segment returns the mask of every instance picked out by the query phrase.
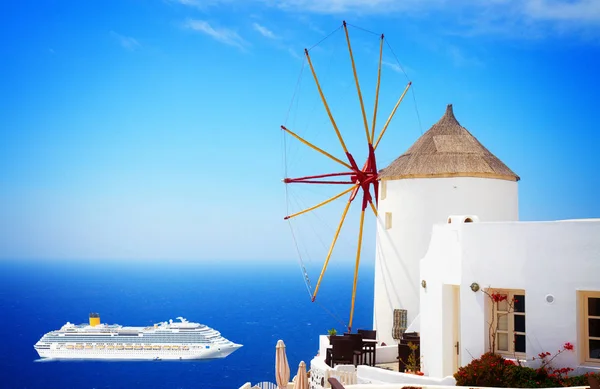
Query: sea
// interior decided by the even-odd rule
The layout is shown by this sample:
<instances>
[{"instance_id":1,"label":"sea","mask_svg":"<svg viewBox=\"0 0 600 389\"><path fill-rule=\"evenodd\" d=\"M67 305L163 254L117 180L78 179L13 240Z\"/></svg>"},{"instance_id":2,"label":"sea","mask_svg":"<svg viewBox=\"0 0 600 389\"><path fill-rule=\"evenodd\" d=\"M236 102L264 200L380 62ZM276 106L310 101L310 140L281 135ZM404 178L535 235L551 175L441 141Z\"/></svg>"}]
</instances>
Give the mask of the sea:
<instances>
[{"instance_id":1,"label":"sea","mask_svg":"<svg viewBox=\"0 0 600 389\"><path fill-rule=\"evenodd\" d=\"M340 333L346 331L350 308L354 266L351 262L331 266L325 274L316 302L311 302L306 281L314 288L322 264L306 267L306 276L297 260L263 261L87 260L0 260L0 389L102 388L237 389L245 383L275 382L275 346L279 339L284 340L292 378L302 360L309 366L318 349L319 336L334 328ZM188 320L205 324L221 332L223 336L244 346L224 359L196 361L40 361L33 347L44 333L57 329L67 322L86 323L90 312L99 312L102 323L145 326L182 316ZM353 329L372 327L373 307L373 264L367 262L360 265Z\"/></svg>"}]
</instances>

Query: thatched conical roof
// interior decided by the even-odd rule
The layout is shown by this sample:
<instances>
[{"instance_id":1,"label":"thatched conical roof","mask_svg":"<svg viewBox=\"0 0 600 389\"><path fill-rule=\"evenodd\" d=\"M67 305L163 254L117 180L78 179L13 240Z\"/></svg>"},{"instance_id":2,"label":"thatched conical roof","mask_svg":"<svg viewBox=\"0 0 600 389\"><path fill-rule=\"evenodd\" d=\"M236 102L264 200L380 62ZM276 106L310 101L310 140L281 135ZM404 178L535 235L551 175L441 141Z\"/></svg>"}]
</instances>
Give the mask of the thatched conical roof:
<instances>
[{"instance_id":1,"label":"thatched conical roof","mask_svg":"<svg viewBox=\"0 0 600 389\"><path fill-rule=\"evenodd\" d=\"M385 168L380 171L379 175L382 180L389 180L409 178L459 177L472 177L491 178L515 181L521 179L516 174L486 148L466 129L459 124L453 113L452 105L450 104L442 118L424 134L402 155Z\"/></svg>"}]
</instances>

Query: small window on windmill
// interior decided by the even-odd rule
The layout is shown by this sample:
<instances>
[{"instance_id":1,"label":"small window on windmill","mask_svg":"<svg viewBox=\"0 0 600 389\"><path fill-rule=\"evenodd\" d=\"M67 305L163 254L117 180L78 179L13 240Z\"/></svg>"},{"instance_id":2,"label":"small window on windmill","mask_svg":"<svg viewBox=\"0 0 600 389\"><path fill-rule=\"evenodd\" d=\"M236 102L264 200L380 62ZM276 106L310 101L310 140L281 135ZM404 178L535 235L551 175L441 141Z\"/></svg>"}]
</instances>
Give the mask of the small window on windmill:
<instances>
[{"instance_id":1,"label":"small window on windmill","mask_svg":"<svg viewBox=\"0 0 600 389\"><path fill-rule=\"evenodd\" d=\"M385 228L388 229L392 228L392 213L390 212L386 212L385 215Z\"/></svg>"},{"instance_id":2,"label":"small window on windmill","mask_svg":"<svg viewBox=\"0 0 600 389\"><path fill-rule=\"evenodd\" d=\"M387 181L385 180L381 180L380 183L380 200L384 200L386 198L387 186Z\"/></svg>"}]
</instances>

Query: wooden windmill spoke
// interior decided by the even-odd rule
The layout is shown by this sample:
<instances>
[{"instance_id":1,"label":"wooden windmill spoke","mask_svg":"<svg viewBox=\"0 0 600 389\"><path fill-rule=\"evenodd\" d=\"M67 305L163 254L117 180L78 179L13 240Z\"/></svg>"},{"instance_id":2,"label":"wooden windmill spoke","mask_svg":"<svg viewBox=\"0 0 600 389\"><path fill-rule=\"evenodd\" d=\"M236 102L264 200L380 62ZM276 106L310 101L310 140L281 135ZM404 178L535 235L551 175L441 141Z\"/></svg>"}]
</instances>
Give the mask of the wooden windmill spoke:
<instances>
[{"instance_id":1,"label":"wooden windmill spoke","mask_svg":"<svg viewBox=\"0 0 600 389\"><path fill-rule=\"evenodd\" d=\"M313 303L316 298L320 285L327 267L330 259L337 240L342 227L351 204L352 200L349 200L347 203L342 215L342 217L335 233L334 238L331 244L324 264L318 280L312 298ZM350 189L355 189L354 187Z\"/></svg>"},{"instance_id":2,"label":"wooden windmill spoke","mask_svg":"<svg viewBox=\"0 0 600 389\"><path fill-rule=\"evenodd\" d=\"M320 85L310 57L309 53L307 49L305 49L305 54L307 58L310 67L321 98L325 107L331 122L342 147L345 153L348 154L348 151L340 132L332 115Z\"/></svg>"},{"instance_id":3,"label":"wooden windmill spoke","mask_svg":"<svg viewBox=\"0 0 600 389\"><path fill-rule=\"evenodd\" d=\"M358 78L354 59L351 46L347 26L344 20L343 25L345 32L347 43L351 61L355 81L361 108L365 130L368 143L371 144L372 142L369 132L366 114L360 87Z\"/></svg>"},{"instance_id":4,"label":"wooden windmill spoke","mask_svg":"<svg viewBox=\"0 0 600 389\"><path fill-rule=\"evenodd\" d=\"M373 212L375 217L379 216L378 215L378 213L376 207L371 199L370 201L369 199L369 203Z\"/></svg>"},{"instance_id":5,"label":"wooden windmill spoke","mask_svg":"<svg viewBox=\"0 0 600 389\"><path fill-rule=\"evenodd\" d=\"M376 149L379 143L394 115L397 109L404 97L410 87L412 83L413 82L409 82L404 91L397 102L386 122L377 140L374 145L374 149Z\"/></svg>"},{"instance_id":6,"label":"wooden windmill spoke","mask_svg":"<svg viewBox=\"0 0 600 389\"><path fill-rule=\"evenodd\" d=\"M323 150L309 142L305 140L298 135L288 129L284 126L282 124L281 128L288 133L306 145L322 154L335 161L341 164L349 169L353 168L348 164L344 162Z\"/></svg>"},{"instance_id":7,"label":"wooden windmill spoke","mask_svg":"<svg viewBox=\"0 0 600 389\"><path fill-rule=\"evenodd\" d=\"M311 211L316 209L329 203L350 192L355 189L358 185L356 185L344 191L339 194L334 196L329 199L322 202L314 206L301 211L291 215L285 217L284 220L290 219L292 218Z\"/></svg>"},{"instance_id":8,"label":"wooden windmill spoke","mask_svg":"<svg viewBox=\"0 0 600 389\"><path fill-rule=\"evenodd\" d=\"M383 46L384 40L384 36L382 33L380 43L380 52L378 70L378 74L376 90L374 109L372 124L371 133L370 137L369 144L372 144L374 140L375 130L376 119L378 107L378 100L380 85L381 76L382 58Z\"/></svg>"},{"instance_id":9,"label":"wooden windmill spoke","mask_svg":"<svg viewBox=\"0 0 600 389\"><path fill-rule=\"evenodd\" d=\"M351 332L353 320L356 292L357 289L358 273L360 261L362 244L363 231L364 223L365 212L364 208L361 212L360 224L358 242L356 258L353 286L351 308L349 321L348 328L348 332Z\"/></svg>"}]
</instances>

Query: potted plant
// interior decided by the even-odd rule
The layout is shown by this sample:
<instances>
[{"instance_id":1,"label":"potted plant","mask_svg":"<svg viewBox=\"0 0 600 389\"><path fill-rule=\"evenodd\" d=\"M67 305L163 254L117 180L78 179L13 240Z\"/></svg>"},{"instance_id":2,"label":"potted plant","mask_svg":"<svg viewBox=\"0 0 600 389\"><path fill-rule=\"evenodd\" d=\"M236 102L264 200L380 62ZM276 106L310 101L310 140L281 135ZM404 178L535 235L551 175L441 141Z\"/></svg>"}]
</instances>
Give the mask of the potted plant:
<instances>
[{"instance_id":1,"label":"potted plant","mask_svg":"<svg viewBox=\"0 0 600 389\"><path fill-rule=\"evenodd\" d=\"M412 342L408 342L408 346L411 350L410 354L407 359L407 362L404 363L406 367L405 373L409 374L424 375L420 370L420 362L421 361L417 362L416 352L420 346Z\"/></svg>"},{"instance_id":2,"label":"potted plant","mask_svg":"<svg viewBox=\"0 0 600 389\"><path fill-rule=\"evenodd\" d=\"M337 334L337 330L334 328L332 328L327 331L328 333L328 338L329 340L330 336L336 336Z\"/></svg>"}]
</instances>

